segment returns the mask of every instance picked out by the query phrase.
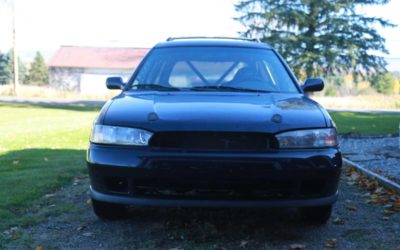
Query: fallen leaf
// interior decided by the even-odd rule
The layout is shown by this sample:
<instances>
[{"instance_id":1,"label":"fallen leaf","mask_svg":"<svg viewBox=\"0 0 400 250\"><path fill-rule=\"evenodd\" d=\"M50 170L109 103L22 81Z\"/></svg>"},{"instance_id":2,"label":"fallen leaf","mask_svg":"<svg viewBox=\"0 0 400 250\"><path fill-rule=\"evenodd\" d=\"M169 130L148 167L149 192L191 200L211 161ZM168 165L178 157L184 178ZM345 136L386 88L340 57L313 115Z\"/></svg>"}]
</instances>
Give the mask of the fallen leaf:
<instances>
[{"instance_id":1,"label":"fallen leaf","mask_svg":"<svg viewBox=\"0 0 400 250\"><path fill-rule=\"evenodd\" d=\"M333 238L334 239L330 239L326 240L325 245L325 247L330 248L336 248L337 244L337 239Z\"/></svg>"},{"instance_id":2,"label":"fallen leaf","mask_svg":"<svg viewBox=\"0 0 400 250\"><path fill-rule=\"evenodd\" d=\"M385 209L384 211L384 215L393 215L395 212L391 210Z\"/></svg>"},{"instance_id":3,"label":"fallen leaf","mask_svg":"<svg viewBox=\"0 0 400 250\"><path fill-rule=\"evenodd\" d=\"M43 250L43 247L40 245L39 245L35 247L35 250Z\"/></svg>"},{"instance_id":4,"label":"fallen leaf","mask_svg":"<svg viewBox=\"0 0 400 250\"><path fill-rule=\"evenodd\" d=\"M290 247L290 249L296 250L300 250L305 249L306 245L305 244L301 244L295 243L296 244L292 244L288 247Z\"/></svg>"},{"instance_id":5,"label":"fallen leaf","mask_svg":"<svg viewBox=\"0 0 400 250\"><path fill-rule=\"evenodd\" d=\"M382 187L379 187L373 192L377 194L381 194L385 193L385 191Z\"/></svg>"},{"instance_id":6,"label":"fallen leaf","mask_svg":"<svg viewBox=\"0 0 400 250\"><path fill-rule=\"evenodd\" d=\"M44 161L47 162L49 161L47 157L44 157Z\"/></svg>"},{"instance_id":7,"label":"fallen leaf","mask_svg":"<svg viewBox=\"0 0 400 250\"><path fill-rule=\"evenodd\" d=\"M336 217L333 221L333 223L337 225L341 225L345 224L345 221L342 219L338 217Z\"/></svg>"},{"instance_id":8,"label":"fallen leaf","mask_svg":"<svg viewBox=\"0 0 400 250\"><path fill-rule=\"evenodd\" d=\"M14 160L12 163L15 165L19 164L19 161L18 160Z\"/></svg>"},{"instance_id":9,"label":"fallen leaf","mask_svg":"<svg viewBox=\"0 0 400 250\"><path fill-rule=\"evenodd\" d=\"M356 172L353 172L349 177L350 180L355 181L359 179L360 178L360 174Z\"/></svg>"},{"instance_id":10,"label":"fallen leaf","mask_svg":"<svg viewBox=\"0 0 400 250\"><path fill-rule=\"evenodd\" d=\"M89 232L81 234L86 237L90 237L93 236L93 233Z\"/></svg>"},{"instance_id":11,"label":"fallen leaf","mask_svg":"<svg viewBox=\"0 0 400 250\"><path fill-rule=\"evenodd\" d=\"M356 207L352 205L346 205L346 208L349 210L353 211L357 211L357 207Z\"/></svg>"},{"instance_id":12,"label":"fallen leaf","mask_svg":"<svg viewBox=\"0 0 400 250\"><path fill-rule=\"evenodd\" d=\"M241 241L240 246L238 247L245 248L246 246L247 244L248 246L248 241Z\"/></svg>"},{"instance_id":13,"label":"fallen leaf","mask_svg":"<svg viewBox=\"0 0 400 250\"><path fill-rule=\"evenodd\" d=\"M43 197L46 198L50 198L55 196L54 192L53 194L47 194Z\"/></svg>"},{"instance_id":14,"label":"fallen leaf","mask_svg":"<svg viewBox=\"0 0 400 250\"><path fill-rule=\"evenodd\" d=\"M372 194L370 197L369 201L367 202L374 204L378 203L379 199L379 196L376 194Z\"/></svg>"},{"instance_id":15,"label":"fallen leaf","mask_svg":"<svg viewBox=\"0 0 400 250\"><path fill-rule=\"evenodd\" d=\"M365 202L371 204L376 204L381 205L384 209L384 215L391 215L397 212L400 212L400 195L394 190L389 190L383 187L375 180L368 177L364 175L360 175L356 182L359 188L369 191L369 193L365 193L364 195L370 198ZM352 168L345 169L345 174L348 181L356 179L358 173ZM379 168L374 168L374 172L394 181L400 183L400 180L396 179L392 176L384 175ZM354 206L350 205L346 205L347 209L352 211L356 211L358 209ZM351 203L351 200L346 200L346 203Z\"/></svg>"},{"instance_id":16,"label":"fallen leaf","mask_svg":"<svg viewBox=\"0 0 400 250\"><path fill-rule=\"evenodd\" d=\"M18 230L18 227L12 227L8 229L3 232L3 234L9 235L14 232Z\"/></svg>"}]
</instances>

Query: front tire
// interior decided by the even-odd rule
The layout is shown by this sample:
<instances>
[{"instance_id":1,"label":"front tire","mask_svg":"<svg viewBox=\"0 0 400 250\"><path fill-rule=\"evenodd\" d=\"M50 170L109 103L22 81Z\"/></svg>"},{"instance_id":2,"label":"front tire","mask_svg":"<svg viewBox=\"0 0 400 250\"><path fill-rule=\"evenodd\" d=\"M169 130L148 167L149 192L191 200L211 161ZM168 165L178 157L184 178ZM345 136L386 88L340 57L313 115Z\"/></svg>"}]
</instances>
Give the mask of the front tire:
<instances>
[{"instance_id":1,"label":"front tire","mask_svg":"<svg viewBox=\"0 0 400 250\"><path fill-rule=\"evenodd\" d=\"M127 213L127 209L124 205L105 202L99 201L92 199L92 204L93 210L97 217L104 220L112 220L119 219L125 217Z\"/></svg>"},{"instance_id":2,"label":"front tire","mask_svg":"<svg viewBox=\"0 0 400 250\"><path fill-rule=\"evenodd\" d=\"M307 207L301 208L301 212L304 218L308 221L314 224L321 224L319 225L325 224L329 219L331 215L332 211L333 205L327 205L329 206L311 207Z\"/></svg>"}]
</instances>

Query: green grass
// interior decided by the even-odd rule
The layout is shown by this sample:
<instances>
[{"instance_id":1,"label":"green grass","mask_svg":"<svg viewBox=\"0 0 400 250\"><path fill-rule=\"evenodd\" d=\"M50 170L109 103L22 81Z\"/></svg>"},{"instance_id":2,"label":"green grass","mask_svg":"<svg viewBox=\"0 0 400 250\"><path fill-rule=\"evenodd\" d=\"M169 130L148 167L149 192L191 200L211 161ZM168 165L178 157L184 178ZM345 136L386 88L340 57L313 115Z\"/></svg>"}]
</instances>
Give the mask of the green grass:
<instances>
[{"instance_id":1,"label":"green grass","mask_svg":"<svg viewBox=\"0 0 400 250\"><path fill-rule=\"evenodd\" d=\"M335 122L337 126L338 130L340 134L372 135L399 135L400 114L377 114L363 113L341 112L332 112L330 115Z\"/></svg>"},{"instance_id":2,"label":"green grass","mask_svg":"<svg viewBox=\"0 0 400 250\"><path fill-rule=\"evenodd\" d=\"M85 150L88 144L88 140L91 124L100 108L87 107L65 106L61 107L14 104L0 104L0 224L0 232L11 226L21 226L24 221L22 216L26 210L33 206L39 197L51 192L71 181L74 176L86 173L85 161Z\"/></svg>"}]
</instances>

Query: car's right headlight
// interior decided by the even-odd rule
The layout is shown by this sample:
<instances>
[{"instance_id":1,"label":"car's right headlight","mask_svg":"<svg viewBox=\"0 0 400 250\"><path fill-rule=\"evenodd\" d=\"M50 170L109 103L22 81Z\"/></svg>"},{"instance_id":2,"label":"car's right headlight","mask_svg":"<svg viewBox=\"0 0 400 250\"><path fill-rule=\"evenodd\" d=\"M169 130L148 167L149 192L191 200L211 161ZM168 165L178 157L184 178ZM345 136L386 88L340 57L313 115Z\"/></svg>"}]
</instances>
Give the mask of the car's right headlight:
<instances>
[{"instance_id":1,"label":"car's right headlight","mask_svg":"<svg viewBox=\"0 0 400 250\"><path fill-rule=\"evenodd\" d=\"M133 128L122 127L102 125L96 124L93 128L91 136L91 142L96 143L107 144L126 145L143 146L147 146L151 137L152 137L153 133L145 130Z\"/></svg>"},{"instance_id":2,"label":"car's right headlight","mask_svg":"<svg viewBox=\"0 0 400 250\"><path fill-rule=\"evenodd\" d=\"M290 131L281 133L276 135L280 148L316 148L333 147L338 145L337 133L335 128L327 128L323 129L318 129L298 130Z\"/></svg>"}]
</instances>

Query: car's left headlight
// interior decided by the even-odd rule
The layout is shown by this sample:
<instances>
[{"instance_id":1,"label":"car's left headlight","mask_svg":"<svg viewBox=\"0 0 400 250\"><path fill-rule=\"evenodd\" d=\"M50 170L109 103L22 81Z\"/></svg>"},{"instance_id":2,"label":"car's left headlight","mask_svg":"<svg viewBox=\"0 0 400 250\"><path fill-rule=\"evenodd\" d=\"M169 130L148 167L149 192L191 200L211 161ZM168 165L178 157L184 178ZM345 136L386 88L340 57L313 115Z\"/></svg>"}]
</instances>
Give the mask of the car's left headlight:
<instances>
[{"instance_id":1,"label":"car's left headlight","mask_svg":"<svg viewBox=\"0 0 400 250\"><path fill-rule=\"evenodd\" d=\"M333 147L338 145L337 133L335 128L328 128L324 129L318 129L302 130L290 131L282 133L276 135L280 148L316 148Z\"/></svg>"},{"instance_id":2,"label":"car's left headlight","mask_svg":"<svg viewBox=\"0 0 400 250\"><path fill-rule=\"evenodd\" d=\"M96 143L107 144L126 145L143 146L147 146L151 137L152 137L153 133L145 130L133 128L121 127L114 126L100 125L96 124L93 128L91 136L91 142Z\"/></svg>"}]
</instances>

